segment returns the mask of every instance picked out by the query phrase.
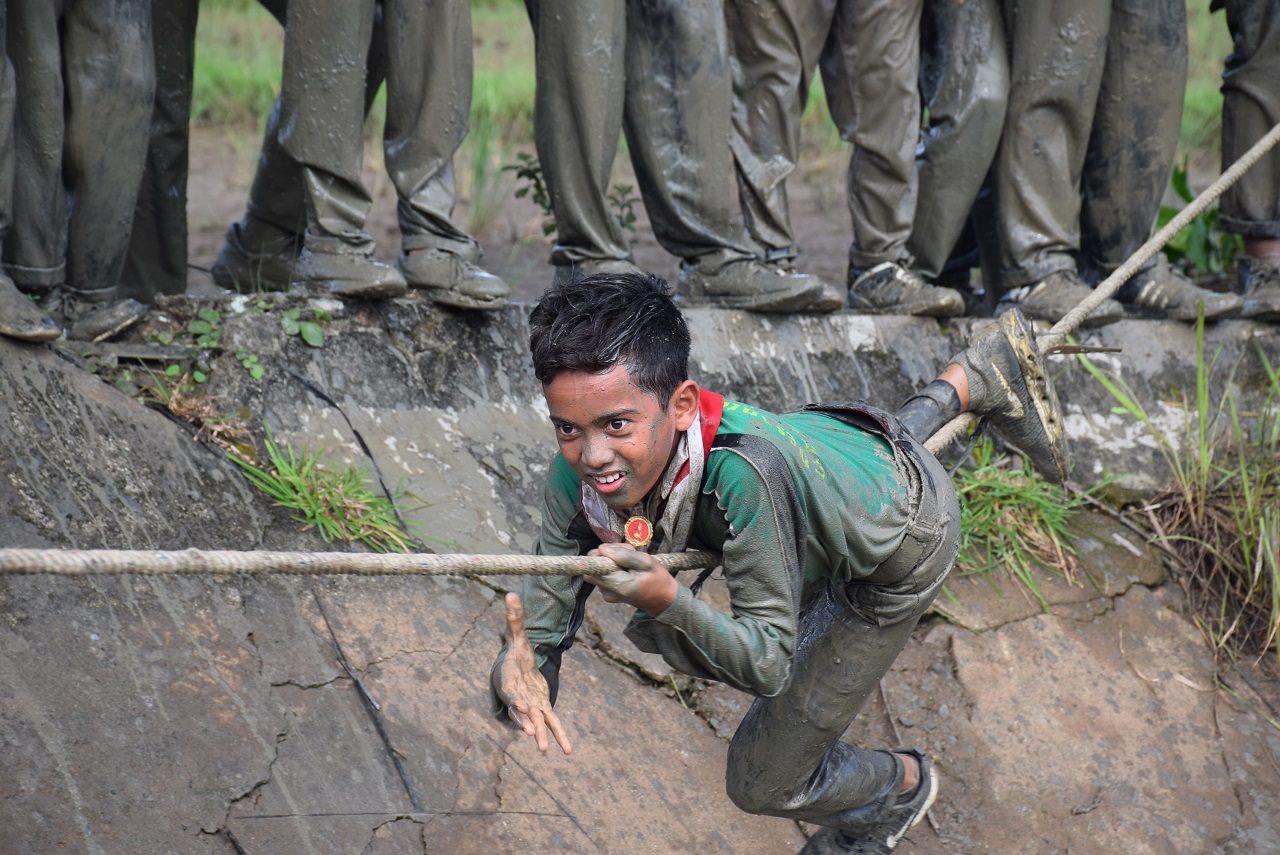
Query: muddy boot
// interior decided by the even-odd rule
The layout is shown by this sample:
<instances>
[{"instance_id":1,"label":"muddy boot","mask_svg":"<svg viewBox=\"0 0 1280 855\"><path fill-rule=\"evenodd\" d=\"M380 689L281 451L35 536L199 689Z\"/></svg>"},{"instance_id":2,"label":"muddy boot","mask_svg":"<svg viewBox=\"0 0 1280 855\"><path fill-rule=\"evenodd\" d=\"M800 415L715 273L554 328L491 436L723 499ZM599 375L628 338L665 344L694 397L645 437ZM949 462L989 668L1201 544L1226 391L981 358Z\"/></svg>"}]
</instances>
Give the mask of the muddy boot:
<instances>
[{"instance_id":1,"label":"muddy boot","mask_svg":"<svg viewBox=\"0 0 1280 855\"><path fill-rule=\"evenodd\" d=\"M56 320L44 311L26 295L19 291L11 279L5 273L0 273L0 334L15 339L35 342L56 339L61 335L61 330Z\"/></svg>"},{"instance_id":2,"label":"muddy boot","mask_svg":"<svg viewBox=\"0 0 1280 855\"><path fill-rule=\"evenodd\" d=\"M922 821L935 799L939 788L937 776L925 755L917 749L898 749L893 753L914 755L919 765L919 781L913 789L899 796L882 821L871 831L858 835L824 826L810 839L799 855L887 855L895 849L909 830Z\"/></svg>"},{"instance_id":3,"label":"muddy boot","mask_svg":"<svg viewBox=\"0 0 1280 855\"><path fill-rule=\"evenodd\" d=\"M847 304L847 288L812 274L808 274L818 279L821 284L821 290L802 311L817 314L830 314L844 308ZM793 275L797 273L794 264L794 254L772 258L767 256L761 261L764 265L784 275Z\"/></svg>"},{"instance_id":4,"label":"muddy boot","mask_svg":"<svg viewBox=\"0 0 1280 855\"><path fill-rule=\"evenodd\" d=\"M632 261L624 259L599 259L597 260L585 260L571 264L555 265L552 281L552 286L559 286L578 279L598 274L638 274L643 273Z\"/></svg>"},{"instance_id":5,"label":"muddy boot","mask_svg":"<svg viewBox=\"0 0 1280 855\"><path fill-rule=\"evenodd\" d=\"M996 313L1000 314L1011 308L1017 308L1028 318L1054 323L1060 320L1092 293L1091 289L1080 280L1075 272L1068 271L1058 271L1033 284L1013 289L1002 296L996 308ZM1115 300L1109 298L1096 308L1080 325L1085 328L1102 326L1121 320L1124 315L1123 306Z\"/></svg>"},{"instance_id":6,"label":"muddy boot","mask_svg":"<svg viewBox=\"0 0 1280 855\"><path fill-rule=\"evenodd\" d=\"M462 253L440 248L427 247L401 253L397 266L410 288L421 291L437 304L464 309L491 310L506 308L509 304L510 288L503 280L477 266L480 253Z\"/></svg>"},{"instance_id":7,"label":"muddy boot","mask_svg":"<svg viewBox=\"0 0 1280 855\"><path fill-rule=\"evenodd\" d=\"M1179 271L1162 260L1149 268L1139 272L1117 290L1116 299L1123 304L1132 306L1145 316L1183 321L1196 321L1202 303L1205 320L1236 316L1241 312L1242 300L1234 294L1219 293L1198 287Z\"/></svg>"},{"instance_id":8,"label":"muddy boot","mask_svg":"<svg viewBox=\"0 0 1280 855\"><path fill-rule=\"evenodd\" d=\"M387 299L403 296L407 291L407 284L400 272L393 267L378 261L373 256L374 243L371 239L355 243L332 237L317 237L307 234L305 245L291 276L291 288L308 288L321 290L340 297L362 299Z\"/></svg>"},{"instance_id":9,"label":"muddy boot","mask_svg":"<svg viewBox=\"0 0 1280 855\"><path fill-rule=\"evenodd\" d=\"M211 268L212 279L221 289L238 293L250 293L260 291L283 291L288 289L301 248L300 236L268 224L247 214L243 221L230 225L218 257Z\"/></svg>"},{"instance_id":10,"label":"muddy boot","mask_svg":"<svg viewBox=\"0 0 1280 855\"><path fill-rule=\"evenodd\" d=\"M76 341L103 342L115 337L143 318L147 312L147 307L135 299L115 300L116 288L92 292L73 292L63 289L59 292L51 295L48 307L51 313L62 318L67 340Z\"/></svg>"},{"instance_id":11,"label":"muddy boot","mask_svg":"<svg viewBox=\"0 0 1280 855\"><path fill-rule=\"evenodd\" d=\"M885 262L867 270L849 269L849 306L856 312L871 314L894 314L941 318L956 317L965 314L965 302L963 296L953 289L929 284L916 274L893 262Z\"/></svg>"},{"instance_id":12,"label":"muddy boot","mask_svg":"<svg viewBox=\"0 0 1280 855\"><path fill-rule=\"evenodd\" d=\"M997 322L980 332L965 350L950 361L963 369L970 384L968 412L989 418L1002 435L1024 454L1047 481L1059 483L1065 480L1069 467L1062 411L1030 323L1016 308L1001 314Z\"/></svg>"},{"instance_id":13,"label":"muddy boot","mask_svg":"<svg viewBox=\"0 0 1280 855\"><path fill-rule=\"evenodd\" d=\"M1240 281L1243 298L1242 317L1265 322L1280 322L1280 258L1247 258L1241 264L1239 270Z\"/></svg>"},{"instance_id":14,"label":"muddy boot","mask_svg":"<svg viewBox=\"0 0 1280 855\"><path fill-rule=\"evenodd\" d=\"M707 306L763 312L794 312L806 310L823 292L823 282L818 277L774 268L752 259L729 262L715 271L704 271L700 265L682 261L679 280L690 306Z\"/></svg>"}]
</instances>

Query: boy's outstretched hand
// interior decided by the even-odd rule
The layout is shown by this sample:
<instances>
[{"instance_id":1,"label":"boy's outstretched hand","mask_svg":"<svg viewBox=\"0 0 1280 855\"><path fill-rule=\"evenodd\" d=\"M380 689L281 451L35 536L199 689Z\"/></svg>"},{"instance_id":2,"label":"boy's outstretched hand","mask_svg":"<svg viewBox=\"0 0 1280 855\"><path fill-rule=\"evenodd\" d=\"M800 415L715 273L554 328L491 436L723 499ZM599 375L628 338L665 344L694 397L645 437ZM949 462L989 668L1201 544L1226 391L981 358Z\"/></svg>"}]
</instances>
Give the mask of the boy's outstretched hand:
<instances>
[{"instance_id":1,"label":"boy's outstretched hand","mask_svg":"<svg viewBox=\"0 0 1280 855\"><path fill-rule=\"evenodd\" d=\"M583 576L586 581L600 588L603 598L608 602L624 602L655 617L675 601L679 585L678 581L650 555L639 551L627 544L615 543L605 543L590 551L588 555L606 557L618 565L619 569L599 577Z\"/></svg>"},{"instance_id":2,"label":"boy's outstretched hand","mask_svg":"<svg viewBox=\"0 0 1280 855\"><path fill-rule=\"evenodd\" d=\"M527 734L535 737L539 750L545 753L549 747L548 732L553 737L566 755L571 753L572 748L564 728L553 709L548 684L537 666L536 657L525 633L523 607L518 595L513 592L505 596L506 614L510 638L509 647L496 676L501 684L495 687L508 708L508 714Z\"/></svg>"}]
</instances>

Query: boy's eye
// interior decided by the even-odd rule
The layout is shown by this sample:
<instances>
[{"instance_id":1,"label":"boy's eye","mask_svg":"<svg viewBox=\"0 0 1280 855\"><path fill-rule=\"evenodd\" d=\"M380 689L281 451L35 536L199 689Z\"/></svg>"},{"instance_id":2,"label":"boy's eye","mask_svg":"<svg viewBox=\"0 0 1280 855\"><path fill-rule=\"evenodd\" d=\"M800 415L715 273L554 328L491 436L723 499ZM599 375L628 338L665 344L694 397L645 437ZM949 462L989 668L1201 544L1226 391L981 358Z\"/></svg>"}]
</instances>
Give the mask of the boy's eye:
<instances>
[{"instance_id":1,"label":"boy's eye","mask_svg":"<svg viewBox=\"0 0 1280 855\"><path fill-rule=\"evenodd\" d=\"M568 438L576 435L577 429L574 425L566 424L561 424L556 426L557 434L562 437Z\"/></svg>"},{"instance_id":2,"label":"boy's eye","mask_svg":"<svg viewBox=\"0 0 1280 855\"><path fill-rule=\"evenodd\" d=\"M615 419L609 422L609 429L615 431L621 431L625 429L629 423L627 419Z\"/></svg>"}]
</instances>

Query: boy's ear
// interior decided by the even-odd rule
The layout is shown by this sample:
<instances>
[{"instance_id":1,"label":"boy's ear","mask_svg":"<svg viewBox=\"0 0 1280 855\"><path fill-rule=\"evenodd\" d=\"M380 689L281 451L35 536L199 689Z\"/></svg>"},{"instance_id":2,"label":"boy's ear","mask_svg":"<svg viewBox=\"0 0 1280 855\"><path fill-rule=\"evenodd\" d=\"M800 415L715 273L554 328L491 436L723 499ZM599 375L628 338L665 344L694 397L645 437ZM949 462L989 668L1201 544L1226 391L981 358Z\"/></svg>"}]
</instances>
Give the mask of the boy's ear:
<instances>
[{"instance_id":1,"label":"boy's ear","mask_svg":"<svg viewBox=\"0 0 1280 855\"><path fill-rule=\"evenodd\" d=\"M675 390L669 403L669 409L675 417L675 426L678 431L685 431L690 428L697 414L699 405L699 388L693 380L685 380Z\"/></svg>"}]
</instances>

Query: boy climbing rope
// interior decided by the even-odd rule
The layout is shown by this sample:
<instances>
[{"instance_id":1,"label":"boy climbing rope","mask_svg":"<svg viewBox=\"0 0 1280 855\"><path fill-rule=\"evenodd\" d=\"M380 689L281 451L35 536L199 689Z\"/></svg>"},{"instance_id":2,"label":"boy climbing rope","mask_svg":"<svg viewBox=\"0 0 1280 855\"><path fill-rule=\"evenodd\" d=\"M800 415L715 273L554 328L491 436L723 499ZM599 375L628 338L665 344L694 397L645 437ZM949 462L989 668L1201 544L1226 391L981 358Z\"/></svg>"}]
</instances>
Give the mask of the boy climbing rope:
<instances>
[{"instance_id":1,"label":"boy climbing rope","mask_svg":"<svg viewBox=\"0 0 1280 855\"><path fill-rule=\"evenodd\" d=\"M726 683L757 697L731 742L726 775L729 796L742 809L821 825L802 853L889 853L929 808L938 790L938 779L926 755L916 749L868 750L839 739L904 645L946 578L959 548L959 508L947 471L920 443L962 411L988 417L1052 480L1062 480L1066 462L1060 412L1029 325L1016 310L1005 314L894 415L864 403L812 404L782 416L727 400L688 379L689 332L662 279L650 276L600 274L551 287L531 313L531 350L560 448L548 474L537 553L608 556L619 569L601 577L526 577L522 596L507 594L508 638L491 671L494 713L519 725L545 752L553 739L567 755L572 741L554 710L561 659L582 623L586 600L593 591L636 608L625 633L641 650L658 654L683 673ZM649 554L689 548L720 554L733 615L713 610Z\"/></svg>"}]
</instances>

